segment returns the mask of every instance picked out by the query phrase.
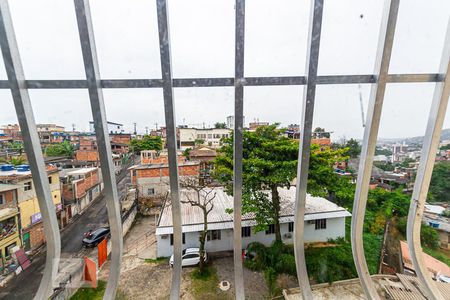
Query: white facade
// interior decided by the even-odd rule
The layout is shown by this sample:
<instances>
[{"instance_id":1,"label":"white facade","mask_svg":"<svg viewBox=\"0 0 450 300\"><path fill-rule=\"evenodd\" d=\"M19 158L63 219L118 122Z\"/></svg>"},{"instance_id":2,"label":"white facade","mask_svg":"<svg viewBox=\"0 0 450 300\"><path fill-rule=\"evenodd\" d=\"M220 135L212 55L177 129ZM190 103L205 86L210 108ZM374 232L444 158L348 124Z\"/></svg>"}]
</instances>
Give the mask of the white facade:
<instances>
[{"instance_id":1,"label":"white facade","mask_svg":"<svg viewBox=\"0 0 450 300\"><path fill-rule=\"evenodd\" d=\"M221 139L224 138L230 137L232 130L225 128L223 129L217 128L201 129L191 128L179 128L180 149L184 150L188 148L194 148L196 140L204 140L204 145L209 146L213 148L219 148L221 145Z\"/></svg>"},{"instance_id":2,"label":"white facade","mask_svg":"<svg viewBox=\"0 0 450 300\"><path fill-rule=\"evenodd\" d=\"M108 133L113 134L117 134L124 133L123 124L122 124L111 122L108 121L107 124L108 129ZM90 132L95 132L95 128L93 120L89 122Z\"/></svg>"},{"instance_id":3,"label":"white facade","mask_svg":"<svg viewBox=\"0 0 450 300\"><path fill-rule=\"evenodd\" d=\"M325 242L330 239L345 237L345 218L352 215L346 210L323 198L307 195L304 236L306 242ZM233 198L225 193L222 188L215 188L214 208L208 216L208 231L220 231L220 239L206 241L205 247L207 252L228 251L233 250L233 225L232 214L226 213L226 209L233 207ZM199 233L203 230L202 213L200 209L186 204L181 204L184 241L183 249L190 247L199 247ZM293 233L288 230L293 230L295 195L295 186L288 189L279 189L281 203L280 220L280 229L282 237L284 243L289 244L293 243ZM173 232L171 217L171 206L165 206L159 219L156 231L157 249L157 257L164 257L172 255L173 248L171 236ZM268 234L264 231L255 232L253 228L257 223L248 215L244 215L242 219L242 227L251 227L250 237L242 237L244 249L250 242L259 242L268 246L275 240L275 233ZM190 192L182 191L179 197L184 198ZM192 199L192 193L188 197Z\"/></svg>"},{"instance_id":4,"label":"white facade","mask_svg":"<svg viewBox=\"0 0 450 300\"><path fill-rule=\"evenodd\" d=\"M305 222L304 238L306 243L319 242L325 242L331 239L336 239L341 237L345 237L345 217L341 217L337 218L326 219L326 229L315 229L315 223ZM220 240L210 240L205 243L206 252L233 251L233 229L222 229L220 236L221 236ZM242 245L244 250L251 242L259 242L269 247L275 240L275 234L268 234L264 231L262 231L255 233L252 227L250 237L242 237ZM167 257L173 255L173 247L171 244L171 238L169 234L164 235L157 235L157 257ZM199 236L200 232L186 232L184 235L183 249L194 247L199 247ZM293 232L289 232L289 223L282 223L280 227L283 242L286 244L293 244Z\"/></svg>"}]
</instances>

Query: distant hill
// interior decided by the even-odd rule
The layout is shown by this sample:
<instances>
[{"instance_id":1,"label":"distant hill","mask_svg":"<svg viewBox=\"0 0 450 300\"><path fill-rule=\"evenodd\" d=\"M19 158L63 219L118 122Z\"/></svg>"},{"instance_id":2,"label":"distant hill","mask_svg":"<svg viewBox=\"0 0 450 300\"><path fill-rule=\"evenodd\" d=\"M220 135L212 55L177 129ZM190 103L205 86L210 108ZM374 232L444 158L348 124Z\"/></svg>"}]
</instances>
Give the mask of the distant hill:
<instances>
[{"instance_id":1,"label":"distant hill","mask_svg":"<svg viewBox=\"0 0 450 300\"><path fill-rule=\"evenodd\" d=\"M407 144L422 144L424 136L415 136L417 137L399 138L390 138L386 139L380 138L379 140L380 142L389 143L401 143L405 142ZM443 129L441 133L441 141L446 140L450 140L450 128L446 129Z\"/></svg>"}]
</instances>

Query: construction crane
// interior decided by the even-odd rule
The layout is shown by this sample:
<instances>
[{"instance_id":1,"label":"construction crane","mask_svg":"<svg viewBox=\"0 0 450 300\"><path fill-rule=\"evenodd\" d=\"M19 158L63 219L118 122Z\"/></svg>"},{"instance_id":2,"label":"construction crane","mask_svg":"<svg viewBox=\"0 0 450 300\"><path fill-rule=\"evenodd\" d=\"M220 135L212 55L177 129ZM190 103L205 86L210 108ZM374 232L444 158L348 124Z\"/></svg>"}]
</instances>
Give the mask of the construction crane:
<instances>
[{"instance_id":1,"label":"construction crane","mask_svg":"<svg viewBox=\"0 0 450 300\"><path fill-rule=\"evenodd\" d=\"M360 107L361 111L362 125L363 129L365 126L365 121L364 110L362 97L361 86L360 84L358 85L359 95Z\"/></svg>"}]
</instances>

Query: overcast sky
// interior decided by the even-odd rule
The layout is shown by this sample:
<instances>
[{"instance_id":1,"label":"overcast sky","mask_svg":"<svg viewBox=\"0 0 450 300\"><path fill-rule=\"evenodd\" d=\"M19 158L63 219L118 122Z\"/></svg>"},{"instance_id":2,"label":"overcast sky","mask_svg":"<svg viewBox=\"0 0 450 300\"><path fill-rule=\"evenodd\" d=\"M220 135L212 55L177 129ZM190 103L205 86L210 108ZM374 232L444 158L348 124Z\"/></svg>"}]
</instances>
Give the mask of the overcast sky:
<instances>
[{"instance_id":1,"label":"overcast sky","mask_svg":"<svg viewBox=\"0 0 450 300\"><path fill-rule=\"evenodd\" d=\"M173 74L175 78L192 77L234 77L234 0L170 0L169 7ZM161 78L155 0L131 0L127 1L91 0L91 7L101 75L103 79L134 78ZM73 0L15 0L10 2L14 24L25 73L27 79L85 79ZM269 76L304 75L309 11L309 0L246 0L245 76ZM319 63L319 75L344 74L372 74L380 24L383 0L325 0ZM435 73L438 69L446 28L450 14L450 1L446 0L401 1L390 69L390 73ZM429 111L434 84L388 84L379 136L384 138L423 135ZM325 85L317 88L314 124L334 132L332 138L351 137L362 138L363 133L358 85ZM140 132L164 123L162 89L115 89L104 91L108 120L125 124L126 129L131 131L135 121ZM303 86L245 87L244 112L247 123L255 119L283 124L300 123ZM176 88L175 93L177 123L198 126L223 121L233 113L234 88ZM70 129L74 123L77 130L87 130L91 115L87 90L31 90L30 93L37 123L59 123ZM0 124L17 122L9 90L0 90ZM366 111L370 86L362 84L361 91ZM0 63L0 79L6 79L3 62ZM448 116L443 127L450 127Z\"/></svg>"}]
</instances>

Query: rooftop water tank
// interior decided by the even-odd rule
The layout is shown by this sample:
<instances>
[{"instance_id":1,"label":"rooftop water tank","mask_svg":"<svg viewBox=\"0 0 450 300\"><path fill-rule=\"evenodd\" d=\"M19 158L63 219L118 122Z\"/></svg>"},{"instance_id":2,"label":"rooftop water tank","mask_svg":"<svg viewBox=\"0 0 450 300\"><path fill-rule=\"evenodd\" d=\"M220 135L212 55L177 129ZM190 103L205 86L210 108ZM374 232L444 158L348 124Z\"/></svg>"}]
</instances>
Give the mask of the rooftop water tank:
<instances>
[{"instance_id":1,"label":"rooftop water tank","mask_svg":"<svg viewBox=\"0 0 450 300\"><path fill-rule=\"evenodd\" d=\"M5 165L1 165L0 168L1 171L13 171L14 169L13 165L9 164L3 164Z\"/></svg>"},{"instance_id":2,"label":"rooftop water tank","mask_svg":"<svg viewBox=\"0 0 450 300\"><path fill-rule=\"evenodd\" d=\"M21 165L17 166L16 170L19 172L26 172L30 171L30 169L29 165L23 164L25 165Z\"/></svg>"}]
</instances>

